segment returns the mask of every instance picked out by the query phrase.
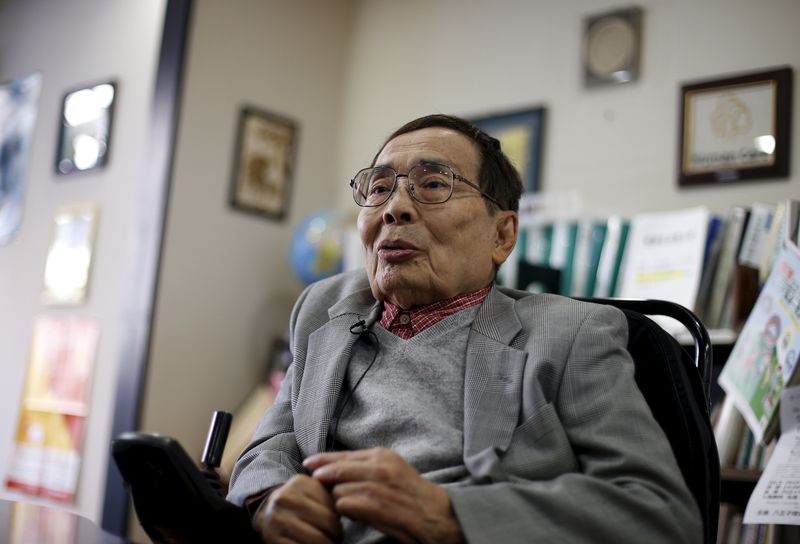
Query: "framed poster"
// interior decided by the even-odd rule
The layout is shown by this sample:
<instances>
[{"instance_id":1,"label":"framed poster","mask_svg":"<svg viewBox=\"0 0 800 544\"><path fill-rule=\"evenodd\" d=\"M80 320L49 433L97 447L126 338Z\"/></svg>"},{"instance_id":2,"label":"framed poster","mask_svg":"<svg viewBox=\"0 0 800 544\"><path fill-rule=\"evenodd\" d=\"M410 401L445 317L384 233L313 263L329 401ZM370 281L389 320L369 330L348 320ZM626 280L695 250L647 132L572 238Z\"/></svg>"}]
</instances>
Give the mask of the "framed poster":
<instances>
[{"instance_id":1,"label":"framed poster","mask_svg":"<svg viewBox=\"0 0 800 544\"><path fill-rule=\"evenodd\" d=\"M230 191L230 204L236 209L280 220L286 216L288 206L296 149L296 144L298 128L295 122L273 113L251 107L244 107L240 112L234 158L234 165Z\"/></svg>"},{"instance_id":2,"label":"framed poster","mask_svg":"<svg viewBox=\"0 0 800 544\"><path fill-rule=\"evenodd\" d=\"M537 192L540 188L540 180L542 145L545 110L542 106L530 109L490 115L471 119L477 126L500 141L502 150L521 174L524 192Z\"/></svg>"},{"instance_id":3,"label":"framed poster","mask_svg":"<svg viewBox=\"0 0 800 544\"><path fill-rule=\"evenodd\" d=\"M778 69L683 85L681 89L681 109L678 176L679 186L686 186L762 178L780 178L789 176L789 149L792 85L792 68L784 67Z\"/></svg>"},{"instance_id":4,"label":"framed poster","mask_svg":"<svg viewBox=\"0 0 800 544\"><path fill-rule=\"evenodd\" d=\"M98 208L94 203L61 207L53 216L52 236L46 261L44 278L43 301L48 304L61 305L79 304L85 300L88 288L98 214Z\"/></svg>"},{"instance_id":5,"label":"framed poster","mask_svg":"<svg viewBox=\"0 0 800 544\"><path fill-rule=\"evenodd\" d=\"M108 160L113 109L116 95L116 82L109 81L69 91L64 96L60 121L59 142L55 166L57 174L67 174L79 171L85 171L105 166Z\"/></svg>"},{"instance_id":6,"label":"framed poster","mask_svg":"<svg viewBox=\"0 0 800 544\"><path fill-rule=\"evenodd\" d=\"M90 413L90 392L99 334L98 324L90 319L78 317L59 318L42 316L35 321L28 363L27 375L17 425L17 430L6 478L6 488L19 492L65 502L73 502L77 492L86 419Z\"/></svg>"}]
</instances>

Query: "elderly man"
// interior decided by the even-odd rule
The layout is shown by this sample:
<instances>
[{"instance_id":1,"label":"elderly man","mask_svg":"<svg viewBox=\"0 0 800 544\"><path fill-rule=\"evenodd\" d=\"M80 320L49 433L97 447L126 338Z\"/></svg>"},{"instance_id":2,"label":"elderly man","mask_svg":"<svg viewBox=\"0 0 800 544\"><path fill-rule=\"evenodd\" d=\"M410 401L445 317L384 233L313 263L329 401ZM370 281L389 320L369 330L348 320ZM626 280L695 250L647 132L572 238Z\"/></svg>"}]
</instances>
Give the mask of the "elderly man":
<instances>
[{"instance_id":1,"label":"elderly man","mask_svg":"<svg viewBox=\"0 0 800 544\"><path fill-rule=\"evenodd\" d=\"M434 114L412 121L392 134L369 167L357 173L351 183L355 201L361 208L358 223L367 273L346 273L309 286L296 304L289 324L293 362L277 397L233 471L229 499L248 508L255 528L267 542L544 542L700 542L703 529L695 502L686 488L667 441L634 383L632 360L626 351L626 319L616 310L559 297L508 290L494 285L495 272L515 246L521 182L496 141L463 119Z\"/></svg>"}]
</instances>

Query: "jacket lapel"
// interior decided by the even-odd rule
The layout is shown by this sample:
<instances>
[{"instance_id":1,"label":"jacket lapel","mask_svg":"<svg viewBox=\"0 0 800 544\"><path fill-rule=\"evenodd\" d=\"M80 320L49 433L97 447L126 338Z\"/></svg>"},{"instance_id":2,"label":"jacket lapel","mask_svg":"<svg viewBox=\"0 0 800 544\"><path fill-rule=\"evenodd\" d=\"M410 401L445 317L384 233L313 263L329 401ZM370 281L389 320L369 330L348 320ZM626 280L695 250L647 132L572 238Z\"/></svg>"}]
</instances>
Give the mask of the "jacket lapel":
<instances>
[{"instance_id":1,"label":"jacket lapel","mask_svg":"<svg viewBox=\"0 0 800 544\"><path fill-rule=\"evenodd\" d=\"M474 321L467 346L465 374L464 420L464 461L471 474L477 478L486 477L496 481L500 479L498 455L506 450L518 421L521 404L523 372L526 358L524 352L509 346L522 328L514 308L514 300L500 292L495 285L491 290Z\"/></svg>"},{"instance_id":2,"label":"jacket lapel","mask_svg":"<svg viewBox=\"0 0 800 544\"><path fill-rule=\"evenodd\" d=\"M353 345L360 336L350 332L350 327L361 319L365 319L375 301L371 296L370 289L349 296L327 310L330 320L310 335L302 380L295 407L295 432L298 446L305 457L325 450L326 440L332 419L341 391Z\"/></svg>"}]
</instances>

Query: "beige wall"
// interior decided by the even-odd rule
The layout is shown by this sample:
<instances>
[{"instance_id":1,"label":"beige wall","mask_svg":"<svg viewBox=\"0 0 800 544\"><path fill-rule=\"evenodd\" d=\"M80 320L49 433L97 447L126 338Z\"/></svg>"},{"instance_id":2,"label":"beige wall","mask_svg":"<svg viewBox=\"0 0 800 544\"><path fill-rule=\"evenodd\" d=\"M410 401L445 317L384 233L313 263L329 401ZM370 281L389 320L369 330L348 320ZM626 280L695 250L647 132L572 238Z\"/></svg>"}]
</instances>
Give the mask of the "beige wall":
<instances>
[{"instance_id":1,"label":"beige wall","mask_svg":"<svg viewBox=\"0 0 800 544\"><path fill-rule=\"evenodd\" d=\"M334 183L341 96L350 13L350 1L283 0L198 0L194 5L183 100L151 349L141 428L175 436L191 454L200 456L212 410L234 410L258 381L263 379L270 341L285 330L291 305L301 289L288 264L289 241L294 224L311 212L330 206L340 185ZM299 145L288 214L284 221L274 221L232 210L227 202L239 108L247 103L296 120L299 125Z\"/></svg>"},{"instance_id":2,"label":"beige wall","mask_svg":"<svg viewBox=\"0 0 800 544\"><path fill-rule=\"evenodd\" d=\"M674 209L704 204L719 212L736 203L750 203L756 200L774 201L800 194L800 139L798 132L800 85L795 84L793 120L795 136L791 149L794 175L788 180L751 182L686 190L677 188L676 177L680 84L690 81L787 64L797 66L800 59L800 34L794 29L800 18L800 3L795 0L641 0L634 3L644 8L642 72L638 82L616 87L587 90L583 87L579 65L583 17L629 4L613 0L496 0L405 0L359 0L356 11L342 119L339 179L345 179L371 159L376 145L395 127L415 116L435 112L475 115L540 105L548 108L542 178L543 189L549 192L580 191L587 212L632 214L638 211ZM343 206L350 197L342 194Z\"/></svg>"},{"instance_id":3,"label":"beige wall","mask_svg":"<svg viewBox=\"0 0 800 544\"><path fill-rule=\"evenodd\" d=\"M133 236L144 153L165 0L72 0L63 3L43 0L5 0L0 3L0 82L38 71L42 73L42 85L27 177L23 224L14 243L0 247L0 369L0 473L4 479L10 461L34 318L40 315L63 317L75 315L96 319L101 328L83 450L83 461L76 502L68 508L94 520L99 520L102 510L118 364L124 339L123 304L127 301L134 246ZM40 297L53 214L58 207L87 201L99 203L100 215L87 303L77 307L56 308L44 306ZM54 173L61 101L66 90L112 77L119 82L107 168L63 177ZM36 501L29 497L11 493L0 483L0 497Z\"/></svg>"}]
</instances>

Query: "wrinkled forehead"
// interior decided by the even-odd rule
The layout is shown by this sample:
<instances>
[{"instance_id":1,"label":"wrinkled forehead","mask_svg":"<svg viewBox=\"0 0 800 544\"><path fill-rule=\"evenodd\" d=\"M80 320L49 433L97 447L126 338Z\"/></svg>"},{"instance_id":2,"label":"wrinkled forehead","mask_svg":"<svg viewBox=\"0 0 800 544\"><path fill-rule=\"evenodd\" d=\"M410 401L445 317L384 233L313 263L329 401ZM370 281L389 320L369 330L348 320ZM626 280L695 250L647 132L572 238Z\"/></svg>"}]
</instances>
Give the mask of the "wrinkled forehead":
<instances>
[{"instance_id":1,"label":"wrinkled forehead","mask_svg":"<svg viewBox=\"0 0 800 544\"><path fill-rule=\"evenodd\" d=\"M375 166L390 166L396 170L404 172L416 165L425 162L435 162L447 165L466 177L477 178L480 162L480 154L477 144L465 135L457 131L441 127L430 127L399 135L387 142L377 156L375 162Z\"/></svg>"}]
</instances>

